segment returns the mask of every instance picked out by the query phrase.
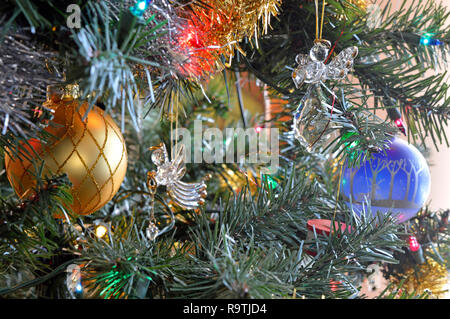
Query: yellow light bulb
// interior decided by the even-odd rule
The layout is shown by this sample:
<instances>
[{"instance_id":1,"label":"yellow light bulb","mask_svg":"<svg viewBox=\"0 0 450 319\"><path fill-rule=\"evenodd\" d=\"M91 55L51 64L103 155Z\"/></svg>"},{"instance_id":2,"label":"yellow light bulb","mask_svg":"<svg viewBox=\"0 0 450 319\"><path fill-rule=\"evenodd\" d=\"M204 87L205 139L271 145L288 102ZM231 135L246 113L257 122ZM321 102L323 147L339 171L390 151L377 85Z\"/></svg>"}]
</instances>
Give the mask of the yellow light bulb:
<instances>
[{"instance_id":1,"label":"yellow light bulb","mask_svg":"<svg viewBox=\"0 0 450 319\"><path fill-rule=\"evenodd\" d=\"M107 228L105 226L101 225L99 225L96 229L95 231L98 238L102 238L106 233L107 232Z\"/></svg>"}]
</instances>

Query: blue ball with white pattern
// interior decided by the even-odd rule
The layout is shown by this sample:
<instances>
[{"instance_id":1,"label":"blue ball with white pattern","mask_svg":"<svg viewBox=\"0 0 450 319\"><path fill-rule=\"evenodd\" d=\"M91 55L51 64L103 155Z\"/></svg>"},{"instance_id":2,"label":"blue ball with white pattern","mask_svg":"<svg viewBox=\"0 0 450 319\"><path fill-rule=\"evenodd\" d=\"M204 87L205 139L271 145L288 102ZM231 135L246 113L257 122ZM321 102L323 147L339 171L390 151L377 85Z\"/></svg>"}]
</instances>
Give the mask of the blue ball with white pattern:
<instances>
[{"instance_id":1,"label":"blue ball with white pattern","mask_svg":"<svg viewBox=\"0 0 450 319\"><path fill-rule=\"evenodd\" d=\"M412 145L399 138L392 138L389 149L375 154L372 158L364 162L358 167L349 167L345 163L341 184L343 196L349 206L351 201L352 209L359 215L366 210L369 202L372 214L376 215L378 211L384 214L391 212L398 218L399 222L403 222L415 216L425 203L430 193L431 185L430 171L426 161L422 154Z\"/></svg>"}]
</instances>

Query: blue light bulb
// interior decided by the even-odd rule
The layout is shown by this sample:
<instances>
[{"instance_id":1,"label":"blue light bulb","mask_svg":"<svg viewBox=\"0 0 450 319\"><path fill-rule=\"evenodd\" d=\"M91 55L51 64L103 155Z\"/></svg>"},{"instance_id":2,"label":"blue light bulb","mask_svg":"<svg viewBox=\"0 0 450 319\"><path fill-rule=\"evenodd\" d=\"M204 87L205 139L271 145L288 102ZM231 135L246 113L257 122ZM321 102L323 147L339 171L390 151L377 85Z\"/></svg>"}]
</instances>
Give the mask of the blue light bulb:
<instances>
[{"instance_id":1,"label":"blue light bulb","mask_svg":"<svg viewBox=\"0 0 450 319\"><path fill-rule=\"evenodd\" d=\"M431 44L432 45L441 45L443 42L437 39L432 39Z\"/></svg>"},{"instance_id":2,"label":"blue light bulb","mask_svg":"<svg viewBox=\"0 0 450 319\"><path fill-rule=\"evenodd\" d=\"M136 16L139 17L141 17L145 11L146 11L152 0L139 0L134 7L130 8L131 13Z\"/></svg>"},{"instance_id":3,"label":"blue light bulb","mask_svg":"<svg viewBox=\"0 0 450 319\"><path fill-rule=\"evenodd\" d=\"M440 45L444 43L438 39L433 38L434 34L430 33L425 33L420 39L420 44L427 46L432 45Z\"/></svg>"},{"instance_id":4,"label":"blue light bulb","mask_svg":"<svg viewBox=\"0 0 450 319\"><path fill-rule=\"evenodd\" d=\"M81 293L83 291L83 287L82 287L81 283L80 283L76 285L75 290L77 293Z\"/></svg>"},{"instance_id":5,"label":"blue light bulb","mask_svg":"<svg viewBox=\"0 0 450 319\"><path fill-rule=\"evenodd\" d=\"M145 1L140 1L137 5L139 10L143 11L145 10L147 6L147 2Z\"/></svg>"}]
</instances>

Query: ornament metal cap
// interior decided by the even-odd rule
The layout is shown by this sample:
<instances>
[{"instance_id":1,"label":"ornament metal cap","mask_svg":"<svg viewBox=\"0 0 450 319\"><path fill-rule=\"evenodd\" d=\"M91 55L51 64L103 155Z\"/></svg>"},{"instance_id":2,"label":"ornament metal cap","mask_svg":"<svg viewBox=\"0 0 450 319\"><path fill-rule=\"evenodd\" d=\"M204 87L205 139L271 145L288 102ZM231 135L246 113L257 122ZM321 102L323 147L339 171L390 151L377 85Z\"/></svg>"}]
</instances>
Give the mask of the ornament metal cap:
<instances>
[{"instance_id":1,"label":"ornament metal cap","mask_svg":"<svg viewBox=\"0 0 450 319\"><path fill-rule=\"evenodd\" d=\"M325 39L315 39L314 42L315 44L318 43L324 44L328 49L330 49L332 45L331 46L331 42Z\"/></svg>"},{"instance_id":2,"label":"ornament metal cap","mask_svg":"<svg viewBox=\"0 0 450 319\"><path fill-rule=\"evenodd\" d=\"M79 85L77 84L69 84L65 85L51 85L47 86L46 92L46 96L48 101L57 102L63 100L74 100L80 98L81 94L80 93Z\"/></svg>"}]
</instances>

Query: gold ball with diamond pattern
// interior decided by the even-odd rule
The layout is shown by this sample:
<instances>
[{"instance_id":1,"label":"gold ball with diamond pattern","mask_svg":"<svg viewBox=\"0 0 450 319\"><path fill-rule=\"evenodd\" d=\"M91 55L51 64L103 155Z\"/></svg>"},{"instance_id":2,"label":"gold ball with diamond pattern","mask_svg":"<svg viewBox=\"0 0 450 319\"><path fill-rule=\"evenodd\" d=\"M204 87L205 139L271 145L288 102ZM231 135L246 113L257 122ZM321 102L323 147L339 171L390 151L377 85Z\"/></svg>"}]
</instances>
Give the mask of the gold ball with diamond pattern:
<instances>
[{"instance_id":1,"label":"gold ball with diamond pattern","mask_svg":"<svg viewBox=\"0 0 450 319\"><path fill-rule=\"evenodd\" d=\"M71 192L73 196L72 211L80 215L88 215L98 210L111 200L118 190L126 174L127 162L127 153L125 143L120 130L109 115L105 114L103 110L96 106L89 112L86 118L82 119L88 107L87 103L81 104L71 96L52 95L44 105L55 111L52 123L45 130L54 136L46 145L35 139L29 140L30 144L39 156L34 157L37 162L43 161L45 163L43 175L49 176L66 173L72 184ZM12 158L6 154L5 163L8 179L19 197L25 196L27 190L34 187L36 182L31 171L34 171L32 162L26 159ZM24 146L28 151L31 147Z\"/></svg>"}]
</instances>

